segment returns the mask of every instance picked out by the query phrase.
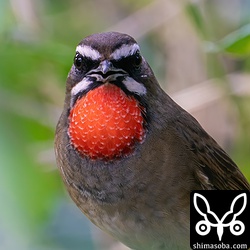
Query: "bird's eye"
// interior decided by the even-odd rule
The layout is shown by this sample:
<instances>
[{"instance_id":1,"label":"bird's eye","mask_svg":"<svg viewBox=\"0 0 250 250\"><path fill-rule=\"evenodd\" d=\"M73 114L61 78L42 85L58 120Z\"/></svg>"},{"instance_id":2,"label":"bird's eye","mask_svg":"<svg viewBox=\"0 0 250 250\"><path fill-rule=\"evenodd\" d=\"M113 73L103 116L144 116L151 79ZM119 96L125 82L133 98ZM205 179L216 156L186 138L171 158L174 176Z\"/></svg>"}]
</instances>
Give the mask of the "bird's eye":
<instances>
[{"instance_id":1,"label":"bird's eye","mask_svg":"<svg viewBox=\"0 0 250 250\"><path fill-rule=\"evenodd\" d=\"M78 53L77 52L74 58L74 64L76 68L80 70L81 69L82 69L84 63L84 59L82 55Z\"/></svg>"},{"instance_id":2,"label":"bird's eye","mask_svg":"<svg viewBox=\"0 0 250 250\"><path fill-rule=\"evenodd\" d=\"M97 60L93 60L90 58L82 56L81 54L77 52L74 58L74 64L76 68L80 71L87 71L94 68L98 66L99 62Z\"/></svg>"},{"instance_id":3,"label":"bird's eye","mask_svg":"<svg viewBox=\"0 0 250 250\"><path fill-rule=\"evenodd\" d=\"M112 64L117 68L120 68L128 72L130 71L137 70L140 68L142 61L142 57L139 51L137 51L133 54L125 57L121 57L120 59L116 60L111 60Z\"/></svg>"},{"instance_id":4,"label":"bird's eye","mask_svg":"<svg viewBox=\"0 0 250 250\"><path fill-rule=\"evenodd\" d=\"M142 61L142 59L141 55L139 51L138 51L134 54L133 58L133 62L134 66L138 68L140 65Z\"/></svg>"}]
</instances>

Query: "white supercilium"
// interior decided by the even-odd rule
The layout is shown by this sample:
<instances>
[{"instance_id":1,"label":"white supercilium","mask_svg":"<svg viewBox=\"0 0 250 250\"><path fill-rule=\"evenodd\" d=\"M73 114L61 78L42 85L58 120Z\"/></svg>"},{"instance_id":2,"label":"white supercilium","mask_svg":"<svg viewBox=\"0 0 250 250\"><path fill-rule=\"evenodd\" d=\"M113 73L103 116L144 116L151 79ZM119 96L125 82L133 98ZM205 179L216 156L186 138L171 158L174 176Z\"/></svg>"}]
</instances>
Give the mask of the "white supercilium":
<instances>
[{"instance_id":1,"label":"white supercilium","mask_svg":"<svg viewBox=\"0 0 250 250\"><path fill-rule=\"evenodd\" d=\"M140 49L138 44L134 44L130 45L125 44L123 45L119 48L114 51L111 55L110 58L115 60L119 60L119 59L127 57L132 55L136 53L135 52L139 50Z\"/></svg>"}]
</instances>

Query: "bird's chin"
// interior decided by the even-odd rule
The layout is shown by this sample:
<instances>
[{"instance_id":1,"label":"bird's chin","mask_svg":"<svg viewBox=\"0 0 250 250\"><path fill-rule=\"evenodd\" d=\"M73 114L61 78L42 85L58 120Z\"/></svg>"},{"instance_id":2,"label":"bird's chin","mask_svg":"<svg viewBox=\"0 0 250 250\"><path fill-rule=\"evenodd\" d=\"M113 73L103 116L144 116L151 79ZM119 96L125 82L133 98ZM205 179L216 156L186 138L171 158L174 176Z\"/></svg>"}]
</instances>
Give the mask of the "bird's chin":
<instances>
[{"instance_id":1,"label":"bird's chin","mask_svg":"<svg viewBox=\"0 0 250 250\"><path fill-rule=\"evenodd\" d=\"M122 71L120 72L115 73L109 72L105 74L99 73L93 73L86 75L90 78L95 80L94 81L100 82L104 84L107 83L113 83L117 81L118 81L118 79L124 78L128 76L129 75L125 72Z\"/></svg>"}]
</instances>

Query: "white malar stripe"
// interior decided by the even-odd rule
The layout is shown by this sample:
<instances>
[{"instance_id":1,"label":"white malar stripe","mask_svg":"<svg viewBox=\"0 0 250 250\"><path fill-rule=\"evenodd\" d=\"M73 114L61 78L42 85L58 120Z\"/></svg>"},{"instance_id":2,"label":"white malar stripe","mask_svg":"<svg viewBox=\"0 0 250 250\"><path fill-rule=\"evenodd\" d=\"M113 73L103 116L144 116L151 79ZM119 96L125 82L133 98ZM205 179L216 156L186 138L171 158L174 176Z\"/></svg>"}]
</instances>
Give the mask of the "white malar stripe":
<instances>
[{"instance_id":1,"label":"white malar stripe","mask_svg":"<svg viewBox=\"0 0 250 250\"><path fill-rule=\"evenodd\" d=\"M147 92L147 91L143 84L140 83L136 81L132 78L130 77L126 77L123 82L123 83L127 89L129 91L133 93L137 94L141 96L146 94Z\"/></svg>"},{"instance_id":2,"label":"white malar stripe","mask_svg":"<svg viewBox=\"0 0 250 250\"><path fill-rule=\"evenodd\" d=\"M122 58L127 57L134 54L136 51L140 50L139 46L138 44L134 44L130 45L125 44L123 45L119 48L114 51L111 55L111 59L118 60Z\"/></svg>"},{"instance_id":3,"label":"white malar stripe","mask_svg":"<svg viewBox=\"0 0 250 250\"><path fill-rule=\"evenodd\" d=\"M82 56L87 57L93 60L97 60L101 58L101 54L96 50L90 47L91 46L83 45L78 45L76 48L76 52L79 52Z\"/></svg>"},{"instance_id":4,"label":"white malar stripe","mask_svg":"<svg viewBox=\"0 0 250 250\"><path fill-rule=\"evenodd\" d=\"M86 78L82 78L84 79L78 83L72 88L71 93L71 106L72 108L74 98L77 94L87 89L88 89L89 85L93 82L92 81L88 81Z\"/></svg>"}]
</instances>

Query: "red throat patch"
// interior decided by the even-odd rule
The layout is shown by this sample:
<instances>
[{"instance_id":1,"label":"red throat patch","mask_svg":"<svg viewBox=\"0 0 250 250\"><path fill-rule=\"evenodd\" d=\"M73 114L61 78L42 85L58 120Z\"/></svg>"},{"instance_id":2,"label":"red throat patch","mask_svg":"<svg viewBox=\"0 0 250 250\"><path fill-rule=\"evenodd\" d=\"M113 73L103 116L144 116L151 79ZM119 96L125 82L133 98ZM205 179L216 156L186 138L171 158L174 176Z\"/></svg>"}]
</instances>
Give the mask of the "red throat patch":
<instances>
[{"instance_id":1,"label":"red throat patch","mask_svg":"<svg viewBox=\"0 0 250 250\"><path fill-rule=\"evenodd\" d=\"M142 114L145 110L133 96L127 96L118 86L111 84L105 84L89 92L76 102L70 113L70 120L68 132L74 147L82 154L88 156L93 159L109 159L118 158L131 152L136 142L142 142L145 136L144 121Z\"/></svg>"}]
</instances>

